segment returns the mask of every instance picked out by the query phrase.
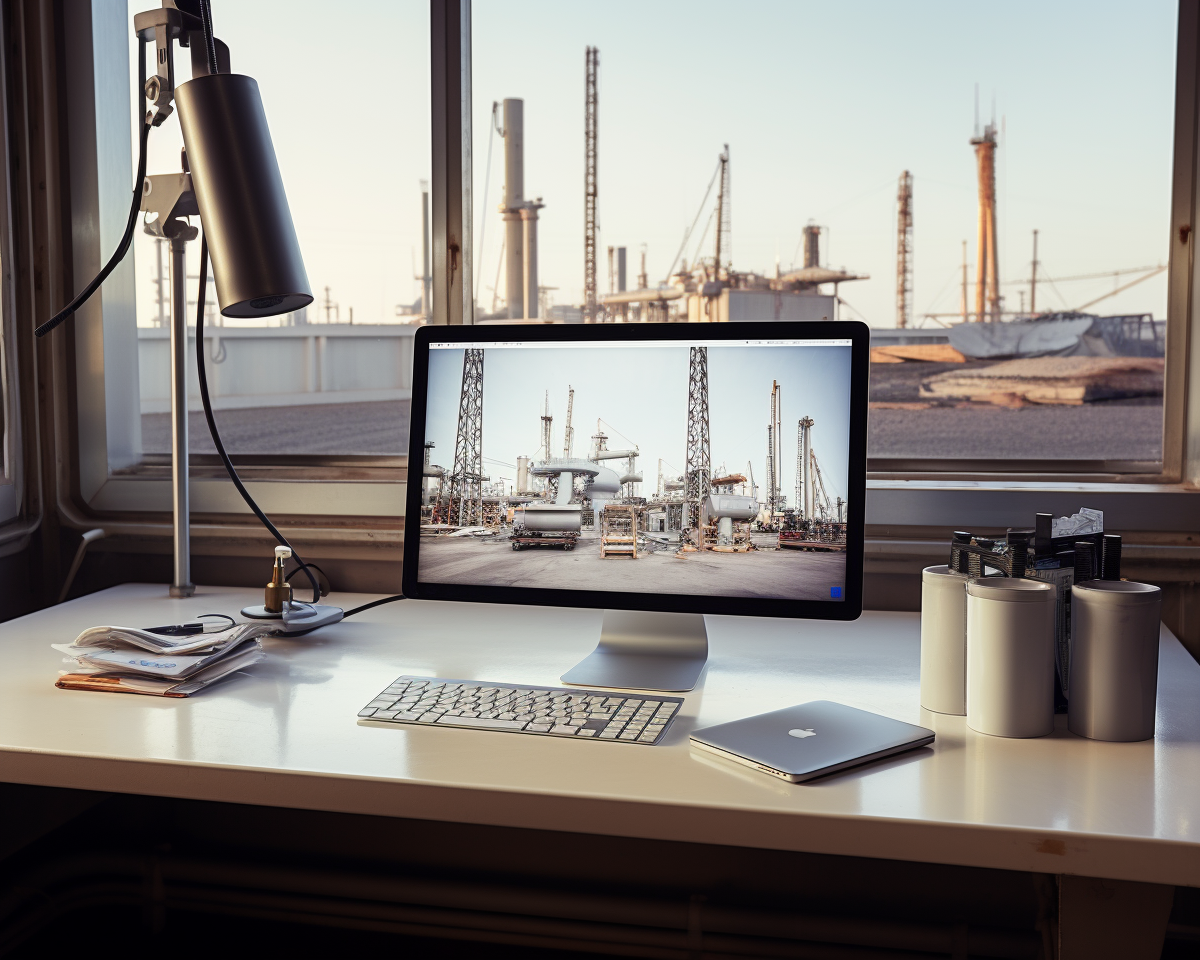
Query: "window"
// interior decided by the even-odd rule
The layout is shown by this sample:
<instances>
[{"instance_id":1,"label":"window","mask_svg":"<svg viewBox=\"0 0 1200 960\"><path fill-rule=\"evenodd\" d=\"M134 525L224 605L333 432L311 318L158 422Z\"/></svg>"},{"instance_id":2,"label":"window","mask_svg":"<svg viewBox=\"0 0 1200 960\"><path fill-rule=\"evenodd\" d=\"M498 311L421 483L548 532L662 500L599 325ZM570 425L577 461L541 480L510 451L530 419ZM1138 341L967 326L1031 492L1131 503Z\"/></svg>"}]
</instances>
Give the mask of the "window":
<instances>
[{"instance_id":1,"label":"window","mask_svg":"<svg viewBox=\"0 0 1200 960\"><path fill-rule=\"evenodd\" d=\"M229 45L233 70L253 76L259 84L315 301L305 309L265 321L238 321L220 316L212 283L208 286L205 326L207 372L218 423L228 451L246 456L406 454L412 334L422 315L426 249L422 241L422 202L430 174L428 2L356 4L351 18L343 5L304 6L272 0L252 4L213 4L215 33ZM134 252L141 449L154 460L170 453L169 388L170 242L138 231ZM175 115L150 134L147 173L171 173L179 170L182 139ZM198 455L215 453L201 412L194 373L189 448ZM161 5L151 0L130 0L129 9L130 89L137 88L133 14ZM189 315L193 326L199 266L199 241L187 250ZM177 84L190 79L190 59L186 50L176 58Z\"/></svg>"},{"instance_id":2,"label":"window","mask_svg":"<svg viewBox=\"0 0 1200 960\"><path fill-rule=\"evenodd\" d=\"M586 319L593 294L597 319L863 319L874 329L870 452L875 470L963 468L1159 472L1162 459L1163 383L1174 125L1176 4L1152 2L1136 18L1075 3L1041 10L1037 25L981 7L765 3L733 15L679 4L640 6L635 19L528 0L474 8L475 270L478 320L537 316L571 322ZM587 76L597 73L595 232L588 225ZM525 274L520 248L535 243L536 255ZM807 411L791 408L782 417L794 426ZM771 397L761 397L764 427Z\"/></svg>"}]
</instances>

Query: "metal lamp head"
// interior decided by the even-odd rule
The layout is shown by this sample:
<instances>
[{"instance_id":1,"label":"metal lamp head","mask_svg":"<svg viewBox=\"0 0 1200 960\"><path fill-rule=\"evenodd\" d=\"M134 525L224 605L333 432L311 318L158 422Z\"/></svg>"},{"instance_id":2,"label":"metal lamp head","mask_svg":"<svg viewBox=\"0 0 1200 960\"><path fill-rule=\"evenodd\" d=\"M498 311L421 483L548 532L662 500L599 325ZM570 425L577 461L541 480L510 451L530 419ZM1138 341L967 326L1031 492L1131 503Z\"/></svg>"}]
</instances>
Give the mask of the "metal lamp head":
<instances>
[{"instance_id":1,"label":"metal lamp head","mask_svg":"<svg viewBox=\"0 0 1200 960\"><path fill-rule=\"evenodd\" d=\"M313 301L256 80L248 76L220 73L195 78L175 88L175 98L194 190L211 257L221 314L237 318L265 317L294 311Z\"/></svg>"}]
</instances>

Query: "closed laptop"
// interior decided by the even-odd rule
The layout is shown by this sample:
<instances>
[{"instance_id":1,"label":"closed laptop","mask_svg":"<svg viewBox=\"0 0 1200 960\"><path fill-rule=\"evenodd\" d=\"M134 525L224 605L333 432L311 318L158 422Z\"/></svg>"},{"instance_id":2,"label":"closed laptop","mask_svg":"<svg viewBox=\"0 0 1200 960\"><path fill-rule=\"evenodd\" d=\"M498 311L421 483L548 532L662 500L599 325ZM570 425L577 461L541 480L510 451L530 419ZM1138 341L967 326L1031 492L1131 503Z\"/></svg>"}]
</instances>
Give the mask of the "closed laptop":
<instances>
[{"instance_id":1,"label":"closed laptop","mask_svg":"<svg viewBox=\"0 0 1200 960\"><path fill-rule=\"evenodd\" d=\"M830 701L816 701L694 731L690 737L696 747L793 782L809 780L931 743L936 735L931 730Z\"/></svg>"}]
</instances>

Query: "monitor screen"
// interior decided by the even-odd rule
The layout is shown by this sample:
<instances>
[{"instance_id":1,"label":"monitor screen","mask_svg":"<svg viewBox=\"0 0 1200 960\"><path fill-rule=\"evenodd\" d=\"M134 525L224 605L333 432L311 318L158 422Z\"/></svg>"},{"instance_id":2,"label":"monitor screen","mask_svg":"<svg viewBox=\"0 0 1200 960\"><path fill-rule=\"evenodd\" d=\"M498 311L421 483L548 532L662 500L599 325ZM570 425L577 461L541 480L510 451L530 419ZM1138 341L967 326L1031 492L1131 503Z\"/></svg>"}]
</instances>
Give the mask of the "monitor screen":
<instances>
[{"instance_id":1,"label":"monitor screen","mask_svg":"<svg viewBox=\"0 0 1200 960\"><path fill-rule=\"evenodd\" d=\"M845 604L848 594L848 551L851 512L861 513L861 481L853 482L854 451L852 370L853 340L850 336L804 336L805 327L834 328L842 324L785 324L786 335L747 336L692 324L687 338L648 339L609 328L602 336L555 339L519 326L471 339L468 328L451 336L428 330L423 396L413 406L422 457L416 573L417 584L524 590ZM415 532L411 489L406 540Z\"/></svg>"}]
</instances>

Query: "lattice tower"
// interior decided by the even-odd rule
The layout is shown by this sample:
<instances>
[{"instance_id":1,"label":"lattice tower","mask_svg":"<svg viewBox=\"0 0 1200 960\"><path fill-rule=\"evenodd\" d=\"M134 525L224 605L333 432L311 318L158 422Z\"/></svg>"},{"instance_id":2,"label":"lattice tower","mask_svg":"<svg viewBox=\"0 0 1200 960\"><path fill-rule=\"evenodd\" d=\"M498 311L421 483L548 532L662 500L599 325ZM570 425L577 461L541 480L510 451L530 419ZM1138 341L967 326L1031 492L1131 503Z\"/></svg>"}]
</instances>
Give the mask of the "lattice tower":
<instances>
[{"instance_id":1,"label":"lattice tower","mask_svg":"<svg viewBox=\"0 0 1200 960\"><path fill-rule=\"evenodd\" d=\"M483 473L482 442L482 397L484 362L484 349L465 349L455 449L455 457L450 486L450 522L460 525L476 525L483 522L482 490Z\"/></svg>"},{"instance_id":2,"label":"lattice tower","mask_svg":"<svg viewBox=\"0 0 1200 960\"><path fill-rule=\"evenodd\" d=\"M573 402L574 392L573 387L569 386L569 393L564 436L564 458L570 458L573 439L573 429L572 424Z\"/></svg>"},{"instance_id":3,"label":"lattice tower","mask_svg":"<svg viewBox=\"0 0 1200 960\"><path fill-rule=\"evenodd\" d=\"M702 539L699 533L702 506L711 491L711 451L707 361L707 347L692 346L690 350L685 488L684 528L697 530L696 544Z\"/></svg>"},{"instance_id":4,"label":"lattice tower","mask_svg":"<svg viewBox=\"0 0 1200 960\"><path fill-rule=\"evenodd\" d=\"M585 91L585 207L584 242L584 322L595 322L597 311L597 290L596 237L598 226L598 186L597 171L598 149L598 91L597 80L599 57L597 48L588 46L586 50Z\"/></svg>"},{"instance_id":5,"label":"lattice tower","mask_svg":"<svg viewBox=\"0 0 1200 960\"><path fill-rule=\"evenodd\" d=\"M898 192L898 214L896 300L896 328L906 328L912 319L913 268L913 207L912 176L906 169L900 176Z\"/></svg>"}]
</instances>

